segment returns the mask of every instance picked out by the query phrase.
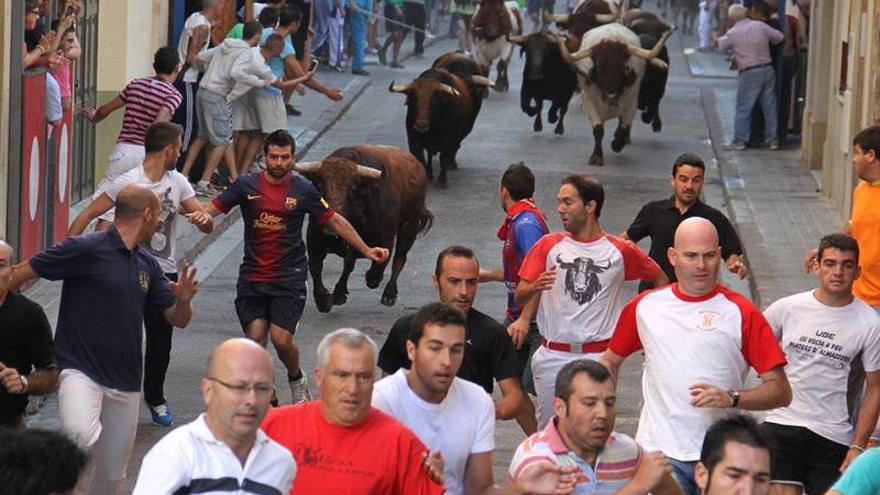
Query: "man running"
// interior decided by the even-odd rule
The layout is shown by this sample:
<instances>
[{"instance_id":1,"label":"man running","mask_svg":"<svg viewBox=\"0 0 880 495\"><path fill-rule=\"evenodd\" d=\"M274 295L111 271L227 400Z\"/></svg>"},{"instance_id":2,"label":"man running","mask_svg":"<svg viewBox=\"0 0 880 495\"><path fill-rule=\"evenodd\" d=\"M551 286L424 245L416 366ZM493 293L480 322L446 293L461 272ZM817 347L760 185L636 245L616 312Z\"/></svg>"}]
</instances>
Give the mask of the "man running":
<instances>
[{"instance_id":1,"label":"man running","mask_svg":"<svg viewBox=\"0 0 880 495\"><path fill-rule=\"evenodd\" d=\"M93 196L93 200L99 198L109 184L123 174L142 165L145 156L144 141L147 132L152 124L169 120L180 105L183 97L173 85L177 77L180 58L174 48L164 47L157 50L154 56L153 66L156 76L137 78L128 83L118 96L96 109L89 107L82 108L83 115L92 123L96 124L118 109L125 108L120 132L104 173ZM112 213L102 217L99 221L98 229L107 228L113 220Z\"/></svg>"},{"instance_id":2,"label":"man running","mask_svg":"<svg viewBox=\"0 0 880 495\"><path fill-rule=\"evenodd\" d=\"M615 383L609 371L598 362L586 358L567 363L558 374L555 385L554 417L541 432L532 435L519 445L508 469L511 480L528 477L539 465L576 466L577 485L572 492L576 495L632 494L681 495L680 489L670 474L669 463L661 451L646 452L630 436L613 431L616 415Z\"/></svg>"},{"instance_id":3,"label":"man running","mask_svg":"<svg viewBox=\"0 0 880 495\"><path fill-rule=\"evenodd\" d=\"M645 356L642 384L643 402L636 439L646 449L663 451L672 464L673 475L687 495L696 495L699 491L694 482L694 469L699 459L703 437L710 424L722 414L722 409L766 410L788 405L791 401L791 390L784 370L785 356L774 338L772 330L758 309L744 297L717 283L720 260L717 231L710 221L702 218L690 218L679 224L669 256L679 281L670 286L640 294L624 307L603 360L615 376L626 357L641 350ZM761 380L760 386L746 389L746 377L750 368L754 368Z\"/></svg>"},{"instance_id":4,"label":"man running","mask_svg":"<svg viewBox=\"0 0 880 495\"><path fill-rule=\"evenodd\" d=\"M400 369L395 374L377 382L373 390L372 402L374 407L391 415L413 431L431 450L441 452L444 464L444 487L449 495L475 494L558 493L575 485L570 471L554 464L546 464L502 488L494 484L492 468L492 452L495 447L495 413L492 399L476 384L456 377L466 351L466 322L461 312L454 307L441 303L432 303L421 308L412 319L406 349L412 364L409 370Z\"/></svg>"},{"instance_id":5,"label":"man running","mask_svg":"<svg viewBox=\"0 0 880 495\"><path fill-rule=\"evenodd\" d=\"M240 206L244 223L244 255L239 274L235 304L239 320L247 336L265 346L270 338L287 370L293 404L311 399L306 378L300 368L298 348L293 338L306 301L307 258L301 233L305 214L310 215L311 220L329 228L364 256L377 263L383 263L389 256L388 249L367 246L348 221L330 207L309 180L291 173L295 160L295 139L285 130L278 130L268 135L264 141L265 171L243 175L205 207L211 216L229 212L234 206Z\"/></svg>"},{"instance_id":6,"label":"man running","mask_svg":"<svg viewBox=\"0 0 880 495\"><path fill-rule=\"evenodd\" d=\"M772 482L774 495L818 494L826 492L854 459L865 449L880 412L880 321L872 307L855 297L852 290L854 281L859 275L859 245L851 236L839 233L826 236L818 243L816 272L819 282L818 288L787 297L773 303L764 313L789 360L786 370L794 394L790 406L772 410L762 425L763 433L771 439ZM860 361L864 370L866 384L855 425L850 423L847 403L849 375L854 364Z\"/></svg>"},{"instance_id":7,"label":"man running","mask_svg":"<svg viewBox=\"0 0 880 495\"><path fill-rule=\"evenodd\" d=\"M113 217L113 209L121 189L129 184L138 184L151 190L160 198L161 208L158 228L151 238L140 246L155 258L169 281L178 281L178 274L176 254L178 212L182 211L188 220L202 232L208 235L213 229L213 220L204 210L188 180L174 169L181 151L183 130L181 126L168 122L161 122L152 125L146 133L144 144L146 154L140 166L123 174L106 186L106 190L78 215L71 224L68 236L80 235L94 218ZM143 393L154 423L160 426L170 426L174 423L173 413L164 396L164 383L169 363L172 344L173 327L160 316L147 312L144 316L146 343L145 347Z\"/></svg>"},{"instance_id":8,"label":"man running","mask_svg":"<svg viewBox=\"0 0 880 495\"><path fill-rule=\"evenodd\" d=\"M598 222L604 202L604 188L596 179L586 175L573 175L564 179L557 196L558 209L565 231L549 234L541 238L526 256L519 273L521 280L516 289L515 300L521 306L534 305L533 298L539 299L537 319L542 344L532 357L531 365L538 399L538 427L543 428L554 414L553 403L556 374L568 362L582 358L599 359L607 346L622 306L618 300L623 280L649 280L656 286L666 285L667 278L657 264L633 243L605 233Z\"/></svg>"}]
</instances>

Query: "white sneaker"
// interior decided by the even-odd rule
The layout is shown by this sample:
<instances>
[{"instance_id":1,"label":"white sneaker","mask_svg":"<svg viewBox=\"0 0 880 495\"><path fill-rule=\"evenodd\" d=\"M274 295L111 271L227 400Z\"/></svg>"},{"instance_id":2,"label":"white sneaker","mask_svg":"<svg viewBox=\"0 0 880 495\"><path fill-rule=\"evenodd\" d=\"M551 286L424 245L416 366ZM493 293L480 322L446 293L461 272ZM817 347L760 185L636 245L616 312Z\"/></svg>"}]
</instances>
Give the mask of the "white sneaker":
<instances>
[{"instance_id":1,"label":"white sneaker","mask_svg":"<svg viewBox=\"0 0 880 495\"><path fill-rule=\"evenodd\" d=\"M289 381L290 391L291 389L292 404L297 404L307 402L313 399L310 393L307 379L304 373L301 379L297 380L293 380Z\"/></svg>"}]
</instances>

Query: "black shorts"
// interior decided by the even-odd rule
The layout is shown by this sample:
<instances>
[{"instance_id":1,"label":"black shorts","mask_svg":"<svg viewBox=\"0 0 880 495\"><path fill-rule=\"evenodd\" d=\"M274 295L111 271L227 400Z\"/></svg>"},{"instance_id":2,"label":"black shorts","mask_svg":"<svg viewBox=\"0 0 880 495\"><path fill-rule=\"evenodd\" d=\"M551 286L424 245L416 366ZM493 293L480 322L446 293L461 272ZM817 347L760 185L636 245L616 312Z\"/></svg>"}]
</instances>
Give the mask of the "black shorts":
<instances>
[{"instance_id":1,"label":"black shorts","mask_svg":"<svg viewBox=\"0 0 880 495\"><path fill-rule=\"evenodd\" d=\"M771 479L772 483L790 484L803 486L804 493L813 494L825 494L840 476L839 468L845 458L849 447L827 439L803 427L783 425L765 422L761 426L762 433L771 441Z\"/></svg>"},{"instance_id":2,"label":"black shorts","mask_svg":"<svg viewBox=\"0 0 880 495\"><path fill-rule=\"evenodd\" d=\"M387 32L399 31L408 32L409 30L406 26L406 21L403 7L396 7L386 4L384 7L384 17L386 18L385 27ZM393 21L395 22L388 22Z\"/></svg>"},{"instance_id":3,"label":"black shorts","mask_svg":"<svg viewBox=\"0 0 880 495\"><path fill-rule=\"evenodd\" d=\"M290 332L295 333L298 322L302 315L307 297L307 292L305 282L293 283L271 282L251 282L239 281L237 285L237 294L234 305L242 328L246 330L248 325L256 319L263 319Z\"/></svg>"}]
</instances>

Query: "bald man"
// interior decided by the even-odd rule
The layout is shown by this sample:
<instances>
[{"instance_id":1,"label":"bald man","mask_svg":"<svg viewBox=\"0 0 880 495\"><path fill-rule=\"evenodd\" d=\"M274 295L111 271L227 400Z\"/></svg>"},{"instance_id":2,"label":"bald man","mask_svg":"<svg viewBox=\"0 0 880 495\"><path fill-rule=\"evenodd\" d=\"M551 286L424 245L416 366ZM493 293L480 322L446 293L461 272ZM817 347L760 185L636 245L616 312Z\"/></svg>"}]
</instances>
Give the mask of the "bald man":
<instances>
[{"instance_id":1,"label":"bald man","mask_svg":"<svg viewBox=\"0 0 880 495\"><path fill-rule=\"evenodd\" d=\"M40 277L50 280L64 280L55 337L56 362L60 371L59 412L62 429L93 456L94 477L90 493L109 494L121 493L136 431L142 370L142 332L144 312L160 314L173 326L180 328L188 326L192 313L190 302L198 289L194 271L185 265L177 283L169 283L154 256L138 245L150 240L157 228L161 211L159 197L148 189L132 183L118 192L114 225L107 230L71 237L14 267L10 287L17 288L25 281Z\"/></svg>"},{"instance_id":2,"label":"bald man","mask_svg":"<svg viewBox=\"0 0 880 495\"><path fill-rule=\"evenodd\" d=\"M216 347L210 356L205 374L201 381L201 391L208 411L194 421L175 430L158 442L145 456L133 495L185 493L201 493L210 486L212 492L287 494L291 489L297 466L290 451L265 435L259 427L269 407L274 385L274 369L269 353L258 344L248 339L238 338L228 340Z\"/></svg>"},{"instance_id":3,"label":"bald man","mask_svg":"<svg viewBox=\"0 0 880 495\"><path fill-rule=\"evenodd\" d=\"M54 363L54 353L51 330L43 309L36 303L16 292L10 290L14 252L13 248L0 238L0 427L25 427L24 415L29 395L40 395L50 393L56 388L58 373Z\"/></svg>"},{"instance_id":4,"label":"bald man","mask_svg":"<svg viewBox=\"0 0 880 495\"><path fill-rule=\"evenodd\" d=\"M696 495L700 492L694 481L694 469L699 459L703 438L710 424L730 409L765 410L788 405L791 400L791 390L783 369L786 359L775 338L771 328L759 310L745 297L717 283L721 256L717 232L711 221L698 217L692 217L683 221L676 230L673 245L666 253L679 281L664 288L640 294L624 307L603 360L615 376L626 357L640 350L644 351L645 363L642 380L644 399L636 440L648 451L660 450L669 458L675 478L686 494ZM745 380L750 367L755 369L762 382L757 388L745 389Z\"/></svg>"}]
</instances>

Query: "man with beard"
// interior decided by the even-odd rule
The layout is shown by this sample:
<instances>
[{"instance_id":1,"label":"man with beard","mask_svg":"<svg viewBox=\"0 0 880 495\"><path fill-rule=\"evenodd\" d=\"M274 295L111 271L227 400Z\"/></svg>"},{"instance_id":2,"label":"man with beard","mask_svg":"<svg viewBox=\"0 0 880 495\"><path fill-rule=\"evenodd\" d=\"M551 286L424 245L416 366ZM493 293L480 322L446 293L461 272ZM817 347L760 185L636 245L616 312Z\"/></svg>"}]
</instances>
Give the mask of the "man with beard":
<instances>
[{"instance_id":1,"label":"man with beard","mask_svg":"<svg viewBox=\"0 0 880 495\"><path fill-rule=\"evenodd\" d=\"M648 254L662 269L671 282L676 282L674 270L668 259L667 252L672 245L675 230L682 221L691 217L702 217L711 221L719 233L721 252L729 271L743 279L748 273L748 269L742 259L743 250L736 230L722 212L702 202L700 198L704 183L705 165L702 159L695 154L685 153L675 159L669 181L674 193L671 198L648 203L644 205L630 226L620 237L637 243L645 237L651 237L651 247ZM639 287L640 292L654 287L649 284L643 281Z\"/></svg>"},{"instance_id":2,"label":"man with beard","mask_svg":"<svg viewBox=\"0 0 880 495\"><path fill-rule=\"evenodd\" d=\"M623 280L649 280L656 286L666 285L667 278L659 266L633 243L605 233L598 223L604 201L604 189L596 179L586 175L572 175L563 180L557 197L558 209L565 231L545 235L533 247L524 260L520 272L521 280L516 289L515 302L521 306L531 302L532 298L539 298L537 318L542 344L533 356L531 364L538 401L538 427L543 428L554 415L553 400L556 374L566 363L582 358L599 359L607 346L622 306L618 299Z\"/></svg>"},{"instance_id":3,"label":"man with beard","mask_svg":"<svg viewBox=\"0 0 880 495\"><path fill-rule=\"evenodd\" d=\"M669 458L675 478L686 495L697 495L698 489L694 482L694 469L699 459L705 430L727 409L766 410L787 406L791 401L791 391L784 369L786 359L775 338L771 328L758 309L745 297L717 283L720 260L717 232L711 222L702 218L689 218L680 224L668 254L679 281L667 287L640 294L623 308L603 360L616 377L626 356L642 351L645 357L642 379L643 405L636 440L648 450L661 450ZM746 378L750 368L754 368L761 380L760 386L746 389Z\"/></svg>"},{"instance_id":4,"label":"man with beard","mask_svg":"<svg viewBox=\"0 0 880 495\"><path fill-rule=\"evenodd\" d=\"M775 301L764 313L786 353L789 364L785 367L793 390L793 399L790 406L771 411L761 426L763 433L771 440L772 488L774 495L824 494L857 456L864 451L880 411L880 321L872 307L854 297L852 287L859 274L859 246L853 237L838 233L824 237L819 244L816 271L820 287ZM865 372L866 383L865 392L859 404L856 423L851 425L847 402L849 374L857 363Z\"/></svg>"},{"instance_id":5,"label":"man with beard","mask_svg":"<svg viewBox=\"0 0 880 495\"><path fill-rule=\"evenodd\" d=\"M274 385L274 370L271 358L265 349L250 340L238 338L225 341L214 349L210 356L204 376L201 381L201 390L207 411L191 423L174 430L153 446L144 458L133 495L220 492L234 492L280 494L289 491L296 472L296 465L290 452L278 443L268 438L259 428L269 408Z\"/></svg>"},{"instance_id":6,"label":"man with beard","mask_svg":"<svg viewBox=\"0 0 880 495\"><path fill-rule=\"evenodd\" d=\"M172 281L178 281L178 273L176 257L176 228L178 213L182 208L187 219L206 235L213 230L213 221L196 198L194 190L186 178L174 168L181 152L183 128L179 125L167 122L161 122L152 125L147 131L144 139L145 155L142 166L128 171L106 186L105 191L75 218L69 229L69 237L81 234L92 220L99 217L112 219L118 195L122 188L130 184L137 184L152 190L160 199L161 209L158 228L149 241L142 244L143 248L155 258L167 278ZM143 388L144 398L150 410L153 423L163 427L173 425L173 414L164 395L164 383L170 359L173 328L162 316L149 312L144 314L146 341Z\"/></svg>"},{"instance_id":7,"label":"man with beard","mask_svg":"<svg viewBox=\"0 0 880 495\"><path fill-rule=\"evenodd\" d=\"M555 416L542 431L529 437L518 447L510 464L509 475L514 480L527 476L540 465L576 466L577 485L572 493L576 495L598 495L613 494L644 495L650 493L657 495L681 495L680 489L670 474L669 463L661 451L647 453L629 436L613 431L616 414L615 384L608 370L598 362L587 359L579 359L563 366L556 378L554 404Z\"/></svg>"},{"instance_id":8,"label":"man with beard","mask_svg":"<svg viewBox=\"0 0 880 495\"><path fill-rule=\"evenodd\" d=\"M754 419L745 415L732 415L716 422L710 426L702 443L700 460L696 465L695 481L701 495L767 495L770 490L770 450L768 440L762 436ZM847 491L847 495L858 495Z\"/></svg>"},{"instance_id":9,"label":"man with beard","mask_svg":"<svg viewBox=\"0 0 880 495\"><path fill-rule=\"evenodd\" d=\"M477 291L480 268L473 250L463 246L452 246L443 250L438 256L432 281L438 290L440 301L456 308L465 315L467 348L464 352L463 362L457 372L457 376L482 387L487 395L492 396L496 380L503 396L494 405L494 418L503 420L520 419L522 411L526 410L525 403L530 401L523 394L513 345L503 326L489 316L472 307ZM394 374L401 368L409 368L411 364L407 349L407 343L413 323L413 313L398 319L393 326L385 343L380 351L378 365L387 374ZM533 409L532 417L519 423L527 434L533 433L536 429Z\"/></svg>"},{"instance_id":10,"label":"man with beard","mask_svg":"<svg viewBox=\"0 0 880 495\"><path fill-rule=\"evenodd\" d=\"M294 340L294 335L306 301L307 260L302 235L304 215L309 214L312 221L326 226L364 256L379 264L388 259L388 249L367 246L348 221L330 207L310 181L291 172L295 162L295 141L286 130L277 130L267 135L263 147L266 165L265 171L243 175L205 207L210 216L228 213L234 206L240 206L244 225L244 255L239 274L235 304L237 315L246 335L264 346L271 340L287 370L293 403L305 402L311 399L306 378L299 366L299 351Z\"/></svg>"},{"instance_id":11,"label":"man with beard","mask_svg":"<svg viewBox=\"0 0 880 495\"><path fill-rule=\"evenodd\" d=\"M502 488L495 485L492 472L492 452L494 448L494 409L491 398L477 384L455 377L463 361L467 339L463 314L457 308L441 303L433 303L423 307L413 316L406 346L407 353L412 364L409 370L401 369L377 383L373 391L372 404L377 408L391 415L413 431L433 451L439 451L444 461L444 485L448 495L480 494L568 493L575 482L570 470L554 464L544 465Z\"/></svg>"}]
</instances>

